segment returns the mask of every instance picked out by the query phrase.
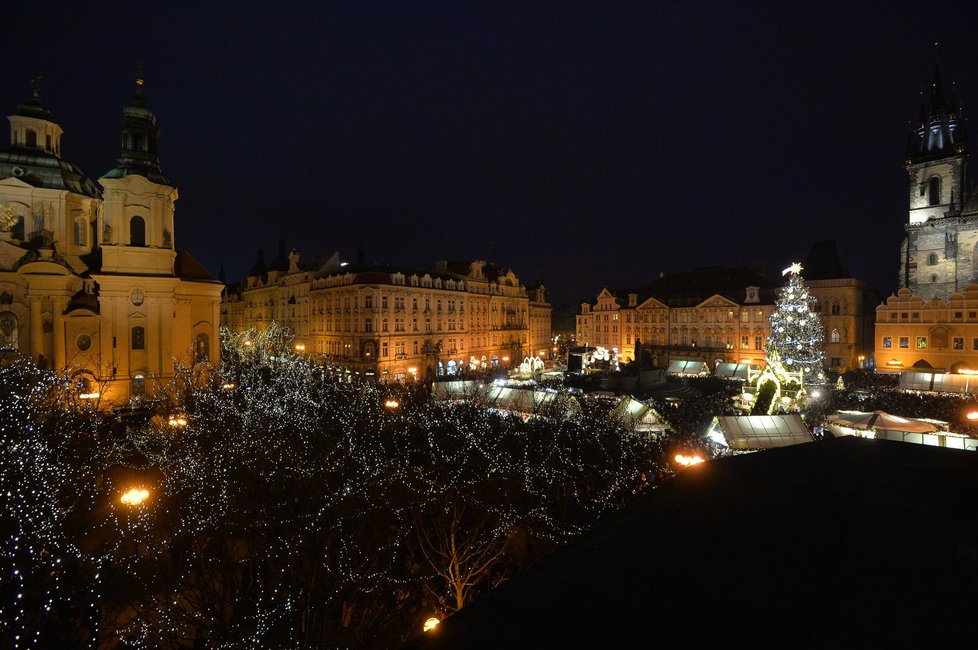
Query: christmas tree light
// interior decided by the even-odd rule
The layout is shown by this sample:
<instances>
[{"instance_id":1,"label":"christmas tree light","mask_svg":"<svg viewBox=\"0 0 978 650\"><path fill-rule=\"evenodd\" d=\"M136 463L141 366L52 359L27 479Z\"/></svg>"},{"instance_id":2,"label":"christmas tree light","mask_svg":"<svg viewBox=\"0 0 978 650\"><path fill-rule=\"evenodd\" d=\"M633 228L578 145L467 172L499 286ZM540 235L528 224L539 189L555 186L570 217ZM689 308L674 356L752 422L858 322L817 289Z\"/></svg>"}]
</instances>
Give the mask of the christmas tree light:
<instances>
[{"instance_id":1,"label":"christmas tree light","mask_svg":"<svg viewBox=\"0 0 978 650\"><path fill-rule=\"evenodd\" d=\"M801 373L803 385L816 385L826 383L823 370L824 350L824 331L817 307L817 299L811 295L801 275L802 266L798 263L794 263L782 273L789 276L787 285L779 291L774 311L770 317L770 336L765 349L768 365L781 366L786 373Z\"/></svg>"}]
</instances>

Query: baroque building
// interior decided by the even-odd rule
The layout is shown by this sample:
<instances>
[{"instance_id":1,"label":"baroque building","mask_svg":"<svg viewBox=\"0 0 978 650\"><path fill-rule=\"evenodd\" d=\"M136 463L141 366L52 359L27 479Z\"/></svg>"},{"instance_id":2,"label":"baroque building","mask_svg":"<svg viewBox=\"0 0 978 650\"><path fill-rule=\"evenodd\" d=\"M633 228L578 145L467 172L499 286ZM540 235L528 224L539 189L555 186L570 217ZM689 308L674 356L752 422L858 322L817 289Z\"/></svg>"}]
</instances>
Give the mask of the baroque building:
<instances>
[{"instance_id":1,"label":"baroque building","mask_svg":"<svg viewBox=\"0 0 978 650\"><path fill-rule=\"evenodd\" d=\"M62 156L62 129L41 101L36 85L31 99L10 116L11 145L7 153L0 152L0 359L7 361L23 356L41 366L72 373L83 393L115 406L143 395L172 378L176 363L218 359L221 286L193 257L175 247L174 206L179 192L161 170L158 154L159 134L155 115L147 106L142 93L142 80L138 80L133 101L122 110L121 149L116 165L95 182Z\"/></svg>"},{"instance_id":2,"label":"baroque building","mask_svg":"<svg viewBox=\"0 0 978 650\"><path fill-rule=\"evenodd\" d=\"M482 261L438 261L432 270L422 271L364 263L361 254L354 264L342 261L337 251L320 258L306 259L280 242L276 258L266 265L261 249L244 282L227 287L222 306L222 321L231 329L239 332L251 328L264 329L273 321L285 326L294 337L296 349L366 378L398 381L464 374L485 369L518 365L528 356L551 359L551 310L544 286L525 287L511 269L502 269Z\"/></svg>"},{"instance_id":3,"label":"baroque building","mask_svg":"<svg viewBox=\"0 0 978 650\"><path fill-rule=\"evenodd\" d=\"M637 339L654 366L665 367L674 360L702 361L712 368L722 362L764 366L767 340L770 334L769 320L780 285L768 279L762 270L748 268L711 268L689 272L664 274L638 292L602 290L594 304L584 302L577 317L576 338L579 344L602 347L616 353L622 363L634 360ZM825 329L825 368L840 371L863 366L873 351L873 318L870 306L877 303L877 294L847 271L834 240L814 242L804 265L802 273Z\"/></svg>"},{"instance_id":4,"label":"baroque building","mask_svg":"<svg viewBox=\"0 0 978 650\"><path fill-rule=\"evenodd\" d=\"M620 361L634 361L637 340L655 366L665 367L673 360L705 361L712 369L718 361L764 365L764 345L770 333L769 318L774 308L775 286L762 275L748 268L712 268L689 272L665 274L639 292L612 291L606 288L600 292L595 303L584 302L577 317L576 340L580 344L605 348L618 355Z\"/></svg>"},{"instance_id":5,"label":"baroque building","mask_svg":"<svg viewBox=\"0 0 978 650\"><path fill-rule=\"evenodd\" d=\"M879 370L897 371L934 369L954 373L964 371L978 371L978 284L970 284L962 291L953 293L947 301L937 298L927 301L904 287L876 308L876 362Z\"/></svg>"}]
</instances>

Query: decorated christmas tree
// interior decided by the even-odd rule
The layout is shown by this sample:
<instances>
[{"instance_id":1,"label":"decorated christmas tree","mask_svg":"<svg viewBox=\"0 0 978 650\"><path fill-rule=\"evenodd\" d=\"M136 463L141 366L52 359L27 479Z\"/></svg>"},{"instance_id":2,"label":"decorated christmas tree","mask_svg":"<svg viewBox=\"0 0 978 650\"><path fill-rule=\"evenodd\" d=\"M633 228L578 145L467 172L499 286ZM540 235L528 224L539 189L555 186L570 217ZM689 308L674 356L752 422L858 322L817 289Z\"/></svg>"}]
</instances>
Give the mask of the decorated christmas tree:
<instances>
[{"instance_id":1,"label":"decorated christmas tree","mask_svg":"<svg viewBox=\"0 0 978 650\"><path fill-rule=\"evenodd\" d=\"M779 293L775 309L770 318L771 333L766 350L768 363L780 364L786 373L801 373L804 385L816 385L825 383L823 368L824 348L824 329L816 309L817 301L809 292L800 273L803 267L798 263L794 263L782 273L789 276L788 283Z\"/></svg>"}]
</instances>

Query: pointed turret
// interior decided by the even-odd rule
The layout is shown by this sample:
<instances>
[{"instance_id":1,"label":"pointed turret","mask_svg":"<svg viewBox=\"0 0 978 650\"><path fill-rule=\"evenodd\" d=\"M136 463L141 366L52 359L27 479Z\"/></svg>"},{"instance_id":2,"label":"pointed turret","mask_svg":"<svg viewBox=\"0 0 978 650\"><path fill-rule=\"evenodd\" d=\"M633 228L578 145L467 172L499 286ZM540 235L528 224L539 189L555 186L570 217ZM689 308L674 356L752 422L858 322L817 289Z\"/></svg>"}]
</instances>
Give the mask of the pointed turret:
<instances>
[{"instance_id":1,"label":"pointed turret","mask_svg":"<svg viewBox=\"0 0 978 650\"><path fill-rule=\"evenodd\" d=\"M933 80L926 104L921 103L920 117L918 127L911 131L911 145L908 149L907 164L913 164L963 154L965 150L956 98L952 97L950 104L946 101L943 83L939 66L935 66Z\"/></svg>"},{"instance_id":2,"label":"pointed turret","mask_svg":"<svg viewBox=\"0 0 978 650\"><path fill-rule=\"evenodd\" d=\"M137 69L136 88L132 103L123 109L124 118L121 126L122 136L121 149L117 166L105 174L105 178L121 178L133 174L142 176L155 183L171 186L170 182L162 172L158 155L158 147L160 136L155 114L147 107L142 90L144 79Z\"/></svg>"}]
</instances>

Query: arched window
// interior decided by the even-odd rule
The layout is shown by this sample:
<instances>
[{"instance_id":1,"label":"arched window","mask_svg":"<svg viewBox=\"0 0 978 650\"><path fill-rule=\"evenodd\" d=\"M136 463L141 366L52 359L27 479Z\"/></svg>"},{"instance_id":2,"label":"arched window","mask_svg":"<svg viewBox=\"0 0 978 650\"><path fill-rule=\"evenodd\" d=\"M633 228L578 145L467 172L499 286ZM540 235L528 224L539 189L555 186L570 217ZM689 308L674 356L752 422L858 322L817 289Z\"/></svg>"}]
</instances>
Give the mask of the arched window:
<instances>
[{"instance_id":1,"label":"arched window","mask_svg":"<svg viewBox=\"0 0 978 650\"><path fill-rule=\"evenodd\" d=\"M142 373L138 373L133 376L131 384L131 393L134 395L140 395L140 396L145 394L145 377Z\"/></svg>"},{"instance_id":2,"label":"arched window","mask_svg":"<svg viewBox=\"0 0 978 650\"><path fill-rule=\"evenodd\" d=\"M840 305L838 301L834 301L831 306L831 315L839 315L840 313Z\"/></svg>"},{"instance_id":3,"label":"arched window","mask_svg":"<svg viewBox=\"0 0 978 650\"><path fill-rule=\"evenodd\" d=\"M145 222L143 218L139 216L134 216L130 221L130 246L139 246L141 247L146 245L145 232Z\"/></svg>"},{"instance_id":4,"label":"arched window","mask_svg":"<svg viewBox=\"0 0 978 650\"><path fill-rule=\"evenodd\" d=\"M839 343L840 341L840 332L838 328L832 330L831 335L831 342L834 343Z\"/></svg>"},{"instance_id":5,"label":"arched window","mask_svg":"<svg viewBox=\"0 0 978 650\"><path fill-rule=\"evenodd\" d=\"M26 146L28 147L37 148L37 132L31 129L27 129L26 134Z\"/></svg>"},{"instance_id":6,"label":"arched window","mask_svg":"<svg viewBox=\"0 0 978 650\"><path fill-rule=\"evenodd\" d=\"M932 266L937 264L937 255L934 253L930 253L928 256L927 260L927 264Z\"/></svg>"},{"instance_id":7,"label":"arched window","mask_svg":"<svg viewBox=\"0 0 978 650\"><path fill-rule=\"evenodd\" d=\"M196 362L207 362L209 359L209 336L205 333L199 333L195 339L195 349L194 356Z\"/></svg>"},{"instance_id":8,"label":"arched window","mask_svg":"<svg viewBox=\"0 0 978 650\"><path fill-rule=\"evenodd\" d=\"M936 283L938 280L938 276L935 274L931 274L929 279L931 283Z\"/></svg>"},{"instance_id":9,"label":"arched window","mask_svg":"<svg viewBox=\"0 0 978 650\"><path fill-rule=\"evenodd\" d=\"M73 241L76 246L87 246L87 239L88 229L85 217L81 216L75 218L73 225Z\"/></svg>"},{"instance_id":10,"label":"arched window","mask_svg":"<svg viewBox=\"0 0 978 650\"><path fill-rule=\"evenodd\" d=\"M0 312L0 350L18 350L19 323L15 313L11 311Z\"/></svg>"},{"instance_id":11,"label":"arched window","mask_svg":"<svg viewBox=\"0 0 978 650\"><path fill-rule=\"evenodd\" d=\"M941 193L941 182L939 177L935 176L929 180L928 189L928 195L929 205L937 205L940 203Z\"/></svg>"},{"instance_id":12,"label":"arched window","mask_svg":"<svg viewBox=\"0 0 978 650\"><path fill-rule=\"evenodd\" d=\"M131 331L131 346L133 350L141 350L145 349L145 329L141 326L134 326Z\"/></svg>"}]
</instances>

